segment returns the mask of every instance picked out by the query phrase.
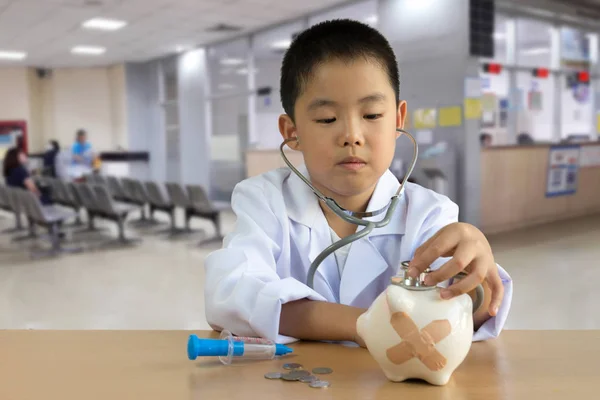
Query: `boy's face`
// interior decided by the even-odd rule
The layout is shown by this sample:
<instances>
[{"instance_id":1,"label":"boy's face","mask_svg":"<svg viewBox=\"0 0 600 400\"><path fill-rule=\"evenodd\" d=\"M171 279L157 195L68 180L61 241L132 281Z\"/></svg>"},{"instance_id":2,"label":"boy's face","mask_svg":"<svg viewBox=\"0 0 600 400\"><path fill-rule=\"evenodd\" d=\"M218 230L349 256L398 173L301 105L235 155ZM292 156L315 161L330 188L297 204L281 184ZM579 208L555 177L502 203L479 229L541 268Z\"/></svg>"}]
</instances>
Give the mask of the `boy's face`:
<instances>
[{"instance_id":1,"label":"boy's face","mask_svg":"<svg viewBox=\"0 0 600 400\"><path fill-rule=\"evenodd\" d=\"M300 142L290 142L289 146L302 152L312 183L326 195L337 199L363 195L371 195L378 180L389 167L394 156L396 139L400 135L395 128L403 128L406 112L406 103L402 102L396 109L395 94L385 70L378 63L360 59L351 62L330 61L317 66L295 105L295 125L287 115L280 116L279 125L281 134L286 138L296 136Z\"/></svg>"}]
</instances>

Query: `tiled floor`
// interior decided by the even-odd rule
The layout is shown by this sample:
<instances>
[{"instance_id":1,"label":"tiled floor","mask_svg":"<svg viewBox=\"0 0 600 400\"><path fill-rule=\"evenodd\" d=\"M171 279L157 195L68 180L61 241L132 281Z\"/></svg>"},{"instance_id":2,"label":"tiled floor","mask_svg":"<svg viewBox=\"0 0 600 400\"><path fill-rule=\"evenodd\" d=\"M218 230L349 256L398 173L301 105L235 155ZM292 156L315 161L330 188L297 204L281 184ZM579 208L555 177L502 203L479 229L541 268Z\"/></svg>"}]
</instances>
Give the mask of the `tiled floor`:
<instances>
[{"instance_id":1,"label":"tiled floor","mask_svg":"<svg viewBox=\"0 0 600 400\"><path fill-rule=\"evenodd\" d=\"M50 259L31 261L28 256L29 242L11 243L11 235L0 234L0 329L207 329L204 312L203 285L203 259L218 243L197 247L196 242L202 237L190 237L184 240L173 241L132 228L129 232L144 239L137 247L111 251L96 251ZM600 279L600 216L555 224L490 238L498 261L513 276L515 288L512 308L506 329L600 329L600 315L597 311L600 293L596 286ZM75 234L74 241L78 243L90 243L98 239L97 235ZM224 214L224 232L233 227L234 215ZM0 230L10 227L13 218L5 214L0 220ZM209 223L197 222L198 226L206 229L210 236L213 232Z\"/></svg>"}]
</instances>

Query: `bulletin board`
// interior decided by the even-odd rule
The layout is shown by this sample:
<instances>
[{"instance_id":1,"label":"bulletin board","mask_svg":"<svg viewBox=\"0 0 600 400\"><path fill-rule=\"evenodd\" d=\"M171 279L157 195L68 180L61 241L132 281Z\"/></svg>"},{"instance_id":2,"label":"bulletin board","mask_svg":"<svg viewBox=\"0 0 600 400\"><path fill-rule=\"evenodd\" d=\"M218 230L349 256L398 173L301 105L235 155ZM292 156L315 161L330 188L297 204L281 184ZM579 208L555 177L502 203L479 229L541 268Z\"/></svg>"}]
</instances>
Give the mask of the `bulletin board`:
<instances>
[{"instance_id":1,"label":"bulletin board","mask_svg":"<svg viewBox=\"0 0 600 400\"><path fill-rule=\"evenodd\" d=\"M4 120L0 122L0 159L3 159L6 151L12 147L20 145L24 152L28 153L28 146L27 125L26 121L8 121Z\"/></svg>"},{"instance_id":2,"label":"bulletin board","mask_svg":"<svg viewBox=\"0 0 600 400\"><path fill-rule=\"evenodd\" d=\"M568 145L566 146L554 146L550 147L549 154L547 179L546 198L576 194L577 189L581 146L577 145Z\"/></svg>"}]
</instances>

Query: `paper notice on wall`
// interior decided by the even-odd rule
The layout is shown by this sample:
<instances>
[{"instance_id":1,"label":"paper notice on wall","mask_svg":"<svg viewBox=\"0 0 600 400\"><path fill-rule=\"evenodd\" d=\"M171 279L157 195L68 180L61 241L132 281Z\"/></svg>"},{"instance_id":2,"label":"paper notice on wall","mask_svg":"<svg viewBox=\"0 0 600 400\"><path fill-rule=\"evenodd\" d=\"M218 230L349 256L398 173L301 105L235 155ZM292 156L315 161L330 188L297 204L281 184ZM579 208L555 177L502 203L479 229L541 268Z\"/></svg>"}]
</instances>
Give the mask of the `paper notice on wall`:
<instances>
[{"instance_id":1,"label":"paper notice on wall","mask_svg":"<svg viewBox=\"0 0 600 400\"><path fill-rule=\"evenodd\" d=\"M482 83L481 78L477 77L478 78L466 78L465 81L465 92L464 97L468 98L479 97L481 96L482 92Z\"/></svg>"},{"instance_id":2,"label":"paper notice on wall","mask_svg":"<svg viewBox=\"0 0 600 400\"><path fill-rule=\"evenodd\" d=\"M434 108L427 109L419 109L415 110L414 114L413 123L413 127L416 129L428 129L435 128L436 124L437 110Z\"/></svg>"},{"instance_id":3,"label":"paper notice on wall","mask_svg":"<svg viewBox=\"0 0 600 400\"><path fill-rule=\"evenodd\" d=\"M481 103L482 111L487 112L496 112L497 104L497 96L491 93L486 93L482 96L481 101Z\"/></svg>"},{"instance_id":4,"label":"paper notice on wall","mask_svg":"<svg viewBox=\"0 0 600 400\"><path fill-rule=\"evenodd\" d=\"M464 107L465 119L470 120L480 120L482 115L481 108L481 102L479 98L466 98L464 101Z\"/></svg>"},{"instance_id":5,"label":"paper notice on wall","mask_svg":"<svg viewBox=\"0 0 600 400\"><path fill-rule=\"evenodd\" d=\"M429 145L433 143L433 131L429 130L420 130L416 132L416 139L418 143L418 144L425 145Z\"/></svg>"},{"instance_id":6,"label":"paper notice on wall","mask_svg":"<svg viewBox=\"0 0 600 400\"><path fill-rule=\"evenodd\" d=\"M439 113L439 125L442 127L453 127L462 125L462 111L461 107L446 107L444 108L440 108Z\"/></svg>"},{"instance_id":7,"label":"paper notice on wall","mask_svg":"<svg viewBox=\"0 0 600 400\"><path fill-rule=\"evenodd\" d=\"M600 167L600 146L582 146L580 154L580 167Z\"/></svg>"}]
</instances>

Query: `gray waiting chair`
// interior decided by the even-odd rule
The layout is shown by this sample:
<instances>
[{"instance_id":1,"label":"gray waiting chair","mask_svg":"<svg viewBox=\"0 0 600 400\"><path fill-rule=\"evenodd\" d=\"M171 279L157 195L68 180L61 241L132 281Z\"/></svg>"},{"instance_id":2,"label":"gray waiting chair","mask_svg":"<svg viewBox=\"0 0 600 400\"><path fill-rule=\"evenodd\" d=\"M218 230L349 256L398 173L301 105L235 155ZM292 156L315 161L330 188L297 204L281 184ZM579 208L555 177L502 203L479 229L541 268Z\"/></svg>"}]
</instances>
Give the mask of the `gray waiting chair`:
<instances>
[{"instance_id":1,"label":"gray waiting chair","mask_svg":"<svg viewBox=\"0 0 600 400\"><path fill-rule=\"evenodd\" d=\"M86 211L88 224L88 231L96 231L98 230L95 225L95 219L100 216L101 210L97 203L95 195L93 191L89 185L82 183L70 183L69 186L72 192L78 199L81 203L83 207Z\"/></svg>"},{"instance_id":2,"label":"gray waiting chair","mask_svg":"<svg viewBox=\"0 0 600 400\"><path fill-rule=\"evenodd\" d=\"M80 216L80 212L83 205L80 200L79 197L74 195L73 191L69 188L68 183L63 181L59 179L51 179L50 182L52 193L52 201L64 207L69 208L73 210L75 215L75 221L74 225L78 226L82 224Z\"/></svg>"},{"instance_id":3,"label":"gray waiting chair","mask_svg":"<svg viewBox=\"0 0 600 400\"><path fill-rule=\"evenodd\" d=\"M147 225L153 223L147 218L146 211L146 207L149 202L143 191L138 190L140 189L135 179L128 178L124 178L122 181L127 203L136 205L140 210L141 214L139 219L130 222L134 225Z\"/></svg>"},{"instance_id":4,"label":"gray waiting chair","mask_svg":"<svg viewBox=\"0 0 600 400\"><path fill-rule=\"evenodd\" d=\"M223 239L221 231L221 211L212 205L203 187L199 185L188 185L186 186L192 205L189 211L190 216L198 217L210 220L213 224L215 228L215 236L208 241L219 241Z\"/></svg>"},{"instance_id":5,"label":"gray waiting chair","mask_svg":"<svg viewBox=\"0 0 600 400\"><path fill-rule=\"evenodd\" d=\"M176 214L175 216L176 207L168 195L163 191L161 186L155 182L146 182L145 187L149 202L151 215L156 211L162 211L169 214L171 225L167 232L173 235L182 233L191 232L188 230L179 229L176 225Z\"/></svg>"},{"instance_id":6,"label":"gray waiting chair","mask_svg":"<svg viewBox=\"0 0 600 400\"><path fill-rule=\"evenodd\" d=\"M8 212L13 212L12 207L10 201L8 197L7 188L7 186L0 184L0 210L2 210Z\"/></svg>"},{"instance_id":7,"label":"gray waiting chair","mask_svg":"<svg viewBox=\"0 0 600 400\"><path fill-rule=\"evenodd\" d=\"M0 200L3 204L2 209L13 214L15 218L15 227L3 230L2 233L11 233L20 232L24 229L21 218L22 211L19 202L15 201L14 197L12 193L13 188L5 185L0 185Z\"/></svg>"},{"instance_id":8,"label":"gray waiting chair","mask_svg":"<svg viewBox=\"0 0 600 400\"><path fill-rule=\"evenodd\" d=\"M32 253L33 257L52 255L56 255L66 252L80 252L81 248L66 248L61 245L61 228L66 220L74 216L74 212L57 206L43 206L35 194L29 191L17 189L14 196L19 200L28 219L34 224L47 228L49 232L51 244L51 249L46 251L41 251Z\"/></svg>"},{"instance_id":9,"label":"gray waiting chair","mask_svg":"<svg viewBox=\"0 0 600 400\"><path fill-rule=\"evenodd\" d=\"M128 204L120 203L114 201L107 187L102 185L94 185L92 188L96 198L96 204L98 208L98 215L102 218L116 222L118 226L118 242L122 244L130 244L139 240L129 239L125 237L125 222L129 214L136 209L136 207Z\"/></svg>"},{"instance_id":10,"label":"gray waiting chair","mask_svg":"<svg viewBox=\"0 0 600 400\"><path fill-rule=\"evenodd\" d=\"M122 183L120 179L114 176L107 176L108 186L111 194L114 199L120 202L127 202L128 198L126 195L125 190Z\"/></svg>"},{"instance_id":11,"label":"gray waiting chair","mask_svg":"<svg viewBox=\"0 0 600 400\"><path fill-rule=\"evenodd\" d=\"M203 190L200 186L192 185L187 185L187 192L179 183L167 183L166 185L170 197L175 205L184 209L185 215L185 223L186 229L190 229L190 221L192 217L198 217L211 220L215 226L216 235L208 240L200 243L222 240L220 225L220 213L211 206Z\"/></svg>"}]
</instances>

